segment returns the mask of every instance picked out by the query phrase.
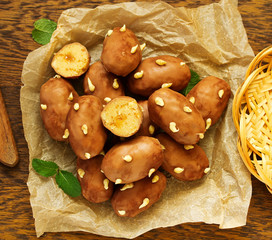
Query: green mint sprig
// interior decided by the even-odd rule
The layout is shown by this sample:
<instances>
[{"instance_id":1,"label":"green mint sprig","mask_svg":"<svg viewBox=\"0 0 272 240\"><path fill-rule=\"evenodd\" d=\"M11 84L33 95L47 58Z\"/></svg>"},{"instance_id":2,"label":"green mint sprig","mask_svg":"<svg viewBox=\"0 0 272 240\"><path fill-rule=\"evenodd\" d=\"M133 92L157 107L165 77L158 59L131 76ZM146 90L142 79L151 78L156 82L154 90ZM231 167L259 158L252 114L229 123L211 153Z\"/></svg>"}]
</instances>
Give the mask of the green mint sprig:
<instances>
[{"instance_id":1,"label":"green mint sprig","mask_svg":"<svg viewBox=\"0 0 272 240\"><path fill-rule=\"evenodd\" d=\"M51 177L55 175L55 178L56 182L61 189L68 195L72 197L77 197L81 195L81 187L79 182L77 178L71 173L67 171L61 170L60 170L59 166L55 163L50 161L46 161L38 159L37 160L36 158L32 160L32 166L35 171L42 176L47 177Z\"/></svg>"},{"instance_id":2,"label":"green mint sprig","mask_svg":"<svg viewBox=\"0 0 272 240\"><path fill-rule=\"evenodd\" d=\"M200 81L200 77L199 76L195 71L191 70L190 69L191 73L191 77L190 81L186 87L187 88L185 88L179 92L185 96L189 93L192 88Z\"/></svg>"},{"instance_id":3,"label":"green mint sprig","mask_svg":"<svg viewBox=\"0 0 272 240\"><path fill-rule=\"evenodd\" d=\"M34 22L34 28L32 32L32 38L38 43L44 45L50 42L51 37L53 33L56 29L57 27L57 23L51 20L47 19L40 19Z\"/></svg>"}]
</instances>

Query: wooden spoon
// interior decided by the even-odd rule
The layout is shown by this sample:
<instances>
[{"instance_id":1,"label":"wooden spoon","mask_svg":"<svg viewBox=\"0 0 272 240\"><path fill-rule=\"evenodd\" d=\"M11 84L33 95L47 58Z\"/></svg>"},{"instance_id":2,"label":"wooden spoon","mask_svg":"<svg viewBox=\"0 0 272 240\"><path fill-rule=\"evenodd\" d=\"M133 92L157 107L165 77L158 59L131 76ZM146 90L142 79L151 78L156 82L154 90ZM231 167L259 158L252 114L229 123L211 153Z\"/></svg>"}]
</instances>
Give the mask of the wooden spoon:
<instances>
[{"instance_id":1,"label":"wooden spoon","mask_svg":"<svg viewBox=\"0 0 272 240\"><path fill-rule=\"evenodd\" d=\"M6 110L4 101L2 96L1 89L0 92L0 162L10 167L12 167L16 165L18 161L18 154L14 138L13 136L11 127L7 112Z\"/></svg>"}]
</instances>

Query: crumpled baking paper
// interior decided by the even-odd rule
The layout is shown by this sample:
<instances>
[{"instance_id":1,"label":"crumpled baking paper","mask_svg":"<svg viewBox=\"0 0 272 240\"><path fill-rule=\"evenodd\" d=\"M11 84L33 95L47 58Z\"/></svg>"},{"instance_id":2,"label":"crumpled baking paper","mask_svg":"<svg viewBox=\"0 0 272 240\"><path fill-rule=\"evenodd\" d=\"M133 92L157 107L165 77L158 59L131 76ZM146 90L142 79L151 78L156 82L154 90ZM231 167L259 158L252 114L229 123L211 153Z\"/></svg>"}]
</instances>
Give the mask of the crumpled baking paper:
<instances>
[{"instance_id":1,"label":"crumpled baking paper","mask_svg":"<svg viewBox=\"0 0 272 240\"><path fill-rule=\"evenodd\" d=\"M234 228L245 224L252 191L250 174L245 167L236 148L236 141L237 137L231 115L232 98L236 90L243 80L246 69L254 55L247 38L237 6L237 0L222 0L221 2L192 9L182 8L175 8L163 2L134 2L100 6L94 9L78 8L65 10L60 16L57 29L54 33L50 43L30 53L23 66L22 79L23 85L20 98L25 136L28 143L30 160L29 165L29 176L27 184L30 192L30 200L33 211L37 236L41 236L45 232L82 231L113 237L133 238L154 228L171 226L187 222L202 222L219 224L219 228ZM92 63L100 58L103 40L108 30L124 24L134 31L141 43L145 42L147 46L143 54L143 58L164 54L176 56L182 59L203 78L209 75L217 76L227 81L231 86L232 94L229 104L220 121L208 130L200 144L204 149L210 161L211 170L202 180L191 182L182 182L168 177L167 187L160 200L148 210L133 218L122 218L115 215L109 201L101 204L90 203L81 197L73 198L66 195L56 184L54 178L45 178L38 175L31 167L33 157L56 162L63 169L75 173L75 156L68 144L57 142L50 138L43 126L39 111L39 93L41 85L51 77L55 75L50 65L54 53L67 43L77 41L85 45L92 56Z\"/></svg>"}]
</instances>

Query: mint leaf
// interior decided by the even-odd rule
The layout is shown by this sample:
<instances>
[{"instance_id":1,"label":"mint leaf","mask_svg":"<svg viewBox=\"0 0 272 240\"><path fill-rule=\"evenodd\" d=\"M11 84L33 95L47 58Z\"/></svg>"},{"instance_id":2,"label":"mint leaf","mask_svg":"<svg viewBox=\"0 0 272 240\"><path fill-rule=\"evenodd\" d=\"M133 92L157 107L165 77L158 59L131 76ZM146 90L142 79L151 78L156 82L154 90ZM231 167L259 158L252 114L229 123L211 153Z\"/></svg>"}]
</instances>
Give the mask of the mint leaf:
<instances>
[{"instance_id":1,"label":"mint leaf","mask_svg":"<svg viewBox=\"0 0 272 240\"><path fill-rule=\"evenodd\" d=\"M80 184L78 180L72 173L62 170L61 170L57 173L56 177L56 181L58 185L64 192L72 197L76 197L81 195L81 188Z\"/></svg>"},{"instance_id":2,"label":"mint leaf","mask_svg":"<svg viewBox=\"0 0 272 240\"><path fill-rule=\"evenodd\" d=\"M200 81L200 77L199 76L195 71L191 70L190 69L191 73L191 77L190 81L186 87L187 88L185 88L179 92L182 94L185 96L186 96L193 87Z\"/></svg>"},{"instance_id":3,"label":"mint leaf","mask_svg":"<svg viewBox=\"0 0 272 240\"><path fill-rule=\"evenodd\" d=\"M55 30L57 26L57 23L51 20L47 19L40 19L34 22L34 28L38 30L43 32L50 33L52 34Z\"/></svg>"},{"instance_id":4,"label":"mint leaf","mask_svg":"<svg viewBox=\"0 0 272 240\"><path fill-rule=\"evenodd\" d=\"M49 161L46 161L38 159L33 159L32 162L32 166L36 172L45 177L49 177L55 175L57 172L59 168L57 164L53 162Z\"/></svg>"},{"instance_id":5,"label":"mint leaf","mask_svg":"<svg viewBox=\"0 0 272 240\"><path fill-rule=\"evenodd\" d=\"M72 197L76 197L81 195L81 188L80 184L78 180L72 173L62 170L60 170L57 164L53 162L49 161L46 161L38 159L33 159L32 161L32 165L35 171L41 175L45 177L48 177L56 175L55 178L58 185L64 192Z\"/></svg>"},{"instance_id":6,"label":"mint leaf","mask_svg":"<svg viewBox=\"0 0 272 240\"><path fill-rule=\"evenodd\" d=\"M34 29L32 32L32 38L38 43L44 45L50 42L51 37L57 26L57 25L55 22L48 19L38 19L34 24Z\"/></svg>"},{"instance_id":7,"label":"mint leaf","mask_svg":"<svg viewBox=\"0 0 272 240\"><path fill-rule=\"evenodd\" d=\"M42 45L44 45L50 42L51 37L52 36L47 33L40 31L36 29L35 28L32 32L32 38L38 43Z\"/></svg>"}]
</instances>

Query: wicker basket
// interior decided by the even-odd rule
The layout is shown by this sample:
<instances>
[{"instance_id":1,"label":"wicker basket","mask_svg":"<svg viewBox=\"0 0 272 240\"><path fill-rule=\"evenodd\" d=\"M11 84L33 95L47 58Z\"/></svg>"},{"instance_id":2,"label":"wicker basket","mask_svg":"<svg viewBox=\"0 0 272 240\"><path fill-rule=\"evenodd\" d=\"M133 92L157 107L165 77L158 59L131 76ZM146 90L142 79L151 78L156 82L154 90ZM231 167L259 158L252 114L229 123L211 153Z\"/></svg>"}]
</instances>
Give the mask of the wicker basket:
<instances>
[{"instance_id":1,"label":"wicker basket","mask_svg":"<svg viewBox=\"0 0 272 240\"><path fill-rule=\"evenodd\" d=\"M249 66L243 84L238 89L234 97L232 113L233 115L233 120L239 136L238 138L237 145L239 152L246 166L253 175L267 186L268 190L272 193L272 45L259 53L253 60Z\"/></svg>"}]
</instances>

